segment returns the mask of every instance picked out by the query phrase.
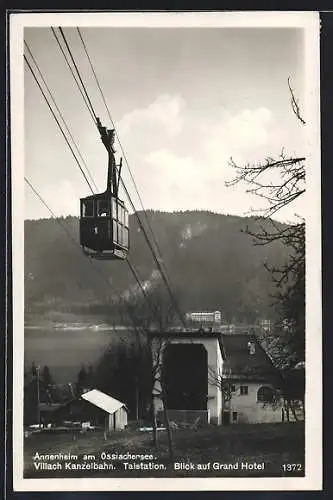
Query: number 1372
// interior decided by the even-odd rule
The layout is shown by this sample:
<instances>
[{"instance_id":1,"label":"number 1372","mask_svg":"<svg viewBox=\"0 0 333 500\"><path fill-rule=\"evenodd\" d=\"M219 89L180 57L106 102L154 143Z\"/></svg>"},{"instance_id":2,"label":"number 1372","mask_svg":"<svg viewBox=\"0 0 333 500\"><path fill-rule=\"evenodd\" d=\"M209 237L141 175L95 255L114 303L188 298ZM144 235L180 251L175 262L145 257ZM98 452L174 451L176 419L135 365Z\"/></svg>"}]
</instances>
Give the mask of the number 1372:
<instances>
[{"instance_id":1,"label":"number 1372","mask_svg":"<svg viewBox=\"0 0 333 500\"><path fill-rule=\"evenodd\" d=\"M282 469L285 471L291 472L292 471L302 471L303 467L302 468L302 464L291 464L287 463L289 464L284 464L282 465Z\"/></svg>"}]
</instances>

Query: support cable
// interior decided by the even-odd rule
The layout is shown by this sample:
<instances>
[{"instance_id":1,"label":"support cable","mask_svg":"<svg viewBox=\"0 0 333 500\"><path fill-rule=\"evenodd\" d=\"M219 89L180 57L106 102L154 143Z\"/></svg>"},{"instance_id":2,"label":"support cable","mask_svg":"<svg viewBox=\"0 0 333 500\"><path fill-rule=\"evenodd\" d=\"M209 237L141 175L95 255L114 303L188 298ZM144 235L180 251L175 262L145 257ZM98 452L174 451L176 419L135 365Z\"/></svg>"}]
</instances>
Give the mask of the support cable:
<instances>
[{"instance_id":1,"label":"support cable","mask_svg":"<svg viewBox=\"0 0 333 500\"><path fill-rule=\"evenodd\" d=\"M56 118L51 107L35 74L32 69L25 55L24 57L27 64L32 73L39 88L47 103L49 108L57 122L58 125L63 135L69 146L70 146L66 137L62 129L60 124ZM153 309L151 302L148 298L147 294L142 285L138 276L137 272L132 264L128 260L128 265L138 285L141 290L143 295L150 303L150 307ZM56 218L55 214L53 212L28 180L25 177L25 180L34 193L39 199L44 206L48 209L52 216ZM63 120L62 114L54 99L38 66L28 46L27 47L37 68L42 79L54 102L59 113ZM65 226L62 226L67 233L71 240L81 249L79 244L66 229ZM83 174L85 179L93 193L94 193L84 173L81 168L82 175ZM98 271L101 276L105 282L109 285L109 284L103 275ZM79 155L82 159L82 156L77 146L76 147ZM71 147L71 150L78 164L79 163ZM67 126L66 128L71 137L71 135ZM93 262L89 259L90 265ZM73 141L75 145L75 141ZM154 315L156 314L154 311Z\"/></svg>"},{"instance_id":2,"label":"support cable","mask_svg":"<svg viewBox=\"0 0 333 500\"><path fill-rule=\"evenodd\" d=\"M63 130L61 125L52 108L46 95L39 82L37 77L28 60L24 54L24 59L36 82L47 104L50 111L51 111L52 115L56 122L67 144L71 151L80 170L92 193L93 195L94 193L93 189L92 187L87 177L87 176L83 170L79 161L70 143Z\"/></svg>"},{"instance_id":3,"label":"support cable","mask_svg":"<svg viewBox=\"0 0 333 500\"><path fill-rule=\"evenodd\" d=\"M36 68L47 90L56 109L57 110L66 130L73 143L78 154L88 174L91 181L94 185L97 192L98 188L90 171L81 153L67 124L61 111L58 106L56 101L43 75L36 60L33 55L31 50L27 42L25 41L25 45L33 62L34 62Z\"/></svg>"},{"instance_id":4,"label":"support cable","mask_svg":"<svg viewBox=\"0 0 333 500\"><path fill-rule=\"evenodd\" d=\"M100 84L89 54L87 48L80 30L77 26L77 30L89 63L97 85L101 95L104 104L106 108L109 119L115 132L115 135L118 141L121 151L126 163L135 191L137 195L146 220L148 226L153 238L154 244L159 255L162 261L164 262L161 251L154 233L145 209L143 203L141 196L139 192L126 155L118 134L108 105L104 94ZM166 273L166 268L164 265Z\"/></svg>"},{"instance_id":5,"label":"support cable","mask_svg":"<svg viewBox=\"0 0 333 500\"><path fill-rule=\"evenodd\" d=\"M47 203L42 197L37 190L28 179L27 177L23 177L25 181L34 194L39 200L47 209L51 215L62 228L65 232L67 236L70 240L79 250L81 255L83 256L79 242L75 239L71 233L56 215ZM128 259L127 263L144 297L147 301L148 305L155 320L159 320L156 316L156 312L147 294L142 285L141 281L135 268L133 264L132 265ZM87 259L92 267L93 267L94 271L98 274L107 286L110 287L110 283L108 281L98 268L96 267L91 259Z\"/></svg>"},{"instance_id":6,"label":"support cable","mask_svg":"<svg viewBox=\"0 0 333 500\"><path fill-rule=\"evenodd\" d=\"M95 71L80 29L77 28L78 33L95 79L103 101L105 105L110 121L114 130L124 158L126 162L133 183L140 202L149 228L153 238L154 243L160 257L160 259L157 257L154 249L150 241L137 211L122 178L120 179L125 192L128 199L137 218L141 230L142 230L146 240L154 259L163 280L167 288L174 306L178 314L185 329L186 329L186 325L184 321L183 315L175 298L171 288L170 281L167 275L165 263L163 269L161 265L162 255L144 207L128 162L126 154L120 140L108 106L102 89Z\"/></svg>"},{"instance_id":7,"label":"support cable","mask_svg":"<svg viewBox=\"0 0 333 500\"><path fill-rule=\"evenodd\" d=\"M68 51L72 61L75 68L80 81L84 92L91 109L92 112L96 123L97 123L97 116L95 112L89 96L83 81L81 77L80 73L76 64L72 53L66 38L62 28L60 27L59 26L59 30L65 43L66 47Z\"/></svg>"},{"instance_id":8,"label":"support cable","mask_svg":"<svg viewBox=\"0 0 333 500\"><path fill-rule=\"evenodd\" d=\"M66 54L61 44L57 34L54 28L52 26L51 28L52 32L56 40L61 52L70 71L77 86L85 104L94 123L94 125L96 125L96 121L93 113L88 102L83 90L82 89L76 75L75 74Z\"/></svg>"},{"instance_id":9,"label":"support cable","mask_svg":"<svg viewBox=\"0 0 333 500\"><path fill-rule=\"evenodd\" d=\"M182 322L185 329L187 328L183 318L183 315L175 298L171 289L169 282L166 277L159 260L156 255L145 229L139 216L132 201L128 191L122 179L121 179L123 187L138 221L140 227L145 237L146 241L155 261L162 278L167 288L173 304ZM72 148L57 119L41 86L26 57L24 56L25 60L37 83L47 103L49 108L59 127L67 143L70 148L75 159L85 179L93 194L94 194L93 190ZM60 31L77 73L86 97L84 100L88 109L93 115L93 116L97 123L97 118L86 88L84 84L70 48L62 29L59 28ZM72 70L71 72L73 77L79 88L80 88ZM52 29L61 49L61 46L52 27ZM67 57L66 60L68 62ZM100 85L99 87L101 91ZM82 91L81 94L83 96Z\"/></svg>"}]
</instances>

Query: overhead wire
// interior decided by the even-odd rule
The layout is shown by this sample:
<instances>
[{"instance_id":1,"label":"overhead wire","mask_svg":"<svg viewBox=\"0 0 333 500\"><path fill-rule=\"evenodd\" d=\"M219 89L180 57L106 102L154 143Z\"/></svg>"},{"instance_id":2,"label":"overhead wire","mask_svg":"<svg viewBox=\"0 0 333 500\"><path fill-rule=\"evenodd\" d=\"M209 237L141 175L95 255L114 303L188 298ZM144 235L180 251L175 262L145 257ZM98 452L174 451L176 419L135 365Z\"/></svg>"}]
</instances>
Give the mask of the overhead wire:
<instances>
[{"instance_id":1,"label":"overhead wire","mask_svg":"<svg viewBox=\"0 0 333 500\"><path fill-rule=\"evenodd\" d=\"M57 217L53 211L48 205L42 197L37 190L28 179L25 175L24 179L27 184L30 188L34 194L47 209L49 211L51 215L64 230L67 234L67 235L70 239L75 245L78 245L78 243L75 239L67 229L61 222Z\"/></svg>"},{"instance_id":2,"label":"overhead wire","mask_svg":"<svg viewBox=\"0 0 333 500\"><path fill-rule=\"evenodd\" d=\"M92 187L86 174L83 170L81 165L68 139L65 134L57 117L42 87L39 82L37 77L34 71L25 54L24 55L24 59L38 86L46 102L48 107L51 112L53 117L57 124L67 144L71 151L80 170L92 193L94 194L93 188Z\"/></svg>"},{"instance_id":3,"label":"overhead wire","mask_svg":"<svg viewBox=\"0 0 333 500\"><path fill-rule=\"evenodd\" d=\"M46 208L54 219L62 228L65 232L72 243L80 250L80 254L84 257L82 253L80 244L74 237L71 233L56 215L54 212L43 198L38 191L28 179L25 175L24 179L27 184L34 194ZM94 269L100 276L107 285L110 286L109 282L107 281L105 277L100 271L97 267L95 267L92 260L88 259L89 263L93 266Z\"/></svg>"},{"instance_id":4,"label":"overhead wire","mask_svg":"<svg viewBox=\"0 0 333 500\"><path fill-rule=\"evenodd\" d=\"M94 109L84 83L81 77L80 73L76 64L72 53L64 33L62 28L60 26L59 29L69 54L73 64L75 68L80 81L84 92L91 109L92 112L96 123L97 123L97 116Z\"/></svg>"},{"instance_id":5,"label":"overhead wire","mask_svg":"<svg viewBox=\"0 0 333 500\"><path fill-rule=\"evenodd\" d=\"M25 181L34 194L39 200L46 208L54 219L61 227L65 232L67 236L70 240L79 250L81 255L83 256L79 242L75 239L71 233L61 221L55 214L48 204L43 198L38 191L32 184L26 176L23 177ZM144 297L147 301L152 314L157 322L156 312L147 294L142 285L141 281L135 268L129 261L128 263ZM88 259L89 263L104 282L109 289L110 284L100 270L96 267L91 259ZM136 328L137 326L135 323L134 325Z\"/></svg>"},{"instance_id":6,"label":"overhead wire","mask_svg":"<svg viewBox=\"0 0 333 500\"><path fill-rule=\"evenodd\" d=\"M81 154L79 149L75 142L71 133L64 119L61 111L50 89L47 84L45 79L38 65L36 60L33 55L31 50L27 43L25 42L28 51L35 65L44 84L47 89L54 104L58 112L61 117L67 131L69 135L72 139L76 147L79 157L84 161ZM151 302L146 292L142 286L138 273L135 268L133 264L127 259L127 263L145 299L150 303L149 307L152 307ZM46 207L50 212L53 217L56 217L38 193L29 182L26 178L26 181L35 194ZM58 121L57 123L63 135L65 135ZM38 85L40 90L42 91L41 85ZM48 108L52 111L50 104ZM36 83L39 83L37 79L35 78ZM90 265L93 262L89 259ZM90 172L86 164L87 171ZM94 191L92 190L92 191L94 195ZM46 98L47 103L49 104L47 100ZM73 237L70 238L73 240ZM75 154L74 157L76 159ZM91 179L92 177L90 173ZM155 311L154 314L156 316ZM78 244L77 242L74 243Z\"/></svg>"},{"instance_id":7,"label":"overhead wire","mask_svg":"<svg viewBox=\"0 0 333 500\"><path fill-rule=\"evenodd\" d=\"M159 260L156 255L140 218L132 201L128 191L122 179L123 186L133 210L137 217L139 225L143 233L159 270L162 278L167 288L174 306L185 328L186 328L181 311L171 289L170 285L164 273ZM57 41L63 55L71 71L71 73L78 87L90 114L97 120L96 114L81 76L68 43L62 29L59 28L72 61L76 70L79 79L83 88L83 93L66 56L64 52L53 28L52 29L53 33ZM53 116L57 123L62 134L71 150L72 153L85 179L93 194L95 194L85 174L82 169L78 160L65 134L64 133L60 124L56 117L54 112L27 58L24 56L26 62ZM133 275L140 287L146 299L147 295L142 287L142 286L137 274L134 270L134 266L129 262L128 264ZM52 99L53 98L52 94L49 90ZM104 99L106 106L107 106L105 98ZM42 77L39 67L38 69ZM99 85L100 91L102 91L100 86ZM108 109L109 114L111 115Z\"/></svg>"},{"instance_id":8,"label":"overhead wire","mask_svg":"<svg viewBox=\"0 0 333 500\"><path fill-rule=\"evenodd\" d=\"M120 147L121 151L129 172L135 191L137 195L149 229L151 233L155 247L163 263L164 261L161 251L156 238L148 217L140 194L129 163L128 159L117 131L108 105L103 91L100 84L95 70L92 61L88 52L87 46L83 38L83 36L79 27L77 29L79 36L90 66L107 112L109 118L113 128ZM167 273L166 267L164 272ZM124 185L122 178L121 180L123 185Z\"/></svg>"},{"instance_id":9,"label":"overhead wire","mask_svg":"<svg viewBox=\"0 0 333 500\"><path fill-rule=\"evenodd\" d=\"M96 120L94 115L91 109L83 90L80 85L75 74L66 54L63 48L56 32L54 28L52 26L51 28L52 32L61 52L70 71L76 84L91 117L94 123L95 126L96 124Z\"/></svg>"},{"instance_id":10,"label":"overhead wire","mask_svg":"<svg viewBox=\"0 0 333 500\"><path fill-rule=\"evenodd\" d=\"M45 207L49 212L56 222L57 222L67 235L67 236L74 245L75 246L79 248L81 256L82 255L83 256L79 242L75 239L71 233L67 228L56 215L45 200L43 198L38 191L29 180L25 175L24 179L26 183L34 194ZM94 269L100 276L108 285L109 287L109 284L105 278L105 277L97 268L93 266ZM91 260L90 259L89 262L92 266L93 264Z\"/></svg>"},{"instance_id":11,"label":"overhead wire","mask_svg":"<svg viewBox=\"0 0 333 500\"><path fill-rule=\"evenodd\" d=\"M159 255L159 258L157 257L154 249L149 239L145 229L124 182L122 178L120 178L123 187L126 195L137 218L141 230L142 230L146 240L162 278L167 288L176 311L180 318L185 329L186 327L182 311L181 311L178 303L174 296L164 261L154 233L145 209L134 178L125 152L116 129L111 113L104 94L100 84L85 43L83 37L79 28L77 28L78 33L96 82L113 128L120 147L137 194L148 226L154 242L154 244ZM161 263L161 262L163 262L163 267Z\"/></svg>"},{"instance_id":12,"label":"overhead wire","mask_svg":"<svg viewBox=\"0 0 333 500\"><path fill-rule=\"evenodd\" d=\"M35 58L32 53L31 49L26 41L23 41L29 54L45 86L55 107L58 112L61 119L72 142L73 143L78 154L83 164L92 183L97 191L99 190L94 179L79 149L69 128L59 107L45 79Z\"/></svg>"},{"instance_id":13,"label":"overhead wire","mask_svg":"<svg viewBox=\"0 0 333 500\"><path fill-rule=\"evenodd\" d=\"M183 317L183 315L175 298L168 279L165 272L162 267L161 262L162 258L160 252L160 259L157 258L154 250L149 239L145 229L124 182L122 178L120 178L123 187L127 197L136 216L140 227L144 235L164 283L167 288L176 311L179 316L184 327L186 327ZM61 34L74 66L78 77L80 81L86 97L84 100L87 106L89 111L91 111L97 122L97 117L90 99L79 70L63 30L59 27ZM101 94L112 124L114 126L113 120L104 95L95 72L81 33L79 32L82 43L90 64L99 89ZM157 243L148 219L147 221L157 246ZM124 155L128 168L129 166L126 155ZM77 84L79 88L76 78L74 78ZM74 77L73 70L71 72ZM87 100L90 104L87 105ZM125 153L122 147L121 147L123 152ZM57 39L59 46L60 46L59 42ZM142 200L140 198L142 206ZM63 50L62 52L65 57ZM133 176L132 177L135 183Z\"/></svg>"},{"instance_id":14,"label":"overhead wire","mask_svg":"<svg viewBox=\"0 0 333 500\"><path fill-rule=\"evenodd\" d=\"M142 280L139 275L134 265L130 262L129 258L127 258L126 261L132 273L140 287L142 293L148 304L154 318L157 322L158 323L160 323L160 318L157 312L155 304L153 304L149 296L144 288L142 284Z\"/></svg>"}]
</instances>

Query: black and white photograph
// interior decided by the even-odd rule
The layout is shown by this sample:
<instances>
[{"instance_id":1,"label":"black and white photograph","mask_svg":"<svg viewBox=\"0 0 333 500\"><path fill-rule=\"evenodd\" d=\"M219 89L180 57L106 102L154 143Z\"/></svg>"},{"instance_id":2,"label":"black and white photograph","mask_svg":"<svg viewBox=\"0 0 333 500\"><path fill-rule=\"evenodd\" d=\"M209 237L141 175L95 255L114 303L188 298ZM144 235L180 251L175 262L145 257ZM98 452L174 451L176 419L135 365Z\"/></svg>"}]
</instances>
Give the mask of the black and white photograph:
<instances>
[{"instance_id":1,"label":"black and white photograph","mask_svg":"<svg viewBox=\"0 0 333 500\"><path fill-rule=\"evenodd\" d=\"M14 490L76 491L173 490L311 490L322 488L321 249L319 39L319 16L314 12L62 13L15 13L10 16L10 72L13 281L13 430Z\"/></svg>"}]
</instances>

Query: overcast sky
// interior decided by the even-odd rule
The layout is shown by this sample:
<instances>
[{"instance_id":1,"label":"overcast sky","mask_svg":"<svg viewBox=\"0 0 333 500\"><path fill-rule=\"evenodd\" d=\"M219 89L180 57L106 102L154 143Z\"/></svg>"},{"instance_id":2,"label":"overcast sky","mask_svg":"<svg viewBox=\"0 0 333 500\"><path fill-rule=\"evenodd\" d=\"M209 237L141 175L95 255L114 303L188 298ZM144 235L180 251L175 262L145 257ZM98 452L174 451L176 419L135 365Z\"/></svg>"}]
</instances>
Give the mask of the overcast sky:
<instances>
[{"instance_id":1,"label":"overcast sky","mask_svg":"<svg viewBox=\"0 0 333 500\"><path fill-rule=\"evenodd\" d=\"M82 33L108 104L145 208L169 211L193 209L203 209L221 213L245 215L250 209L263 206L261 200L245 193L245 185L227 189L224 182L234 176L227 160L232 156L237 162L256 161L279 154L283 146L287 152L304 154L304 131L291 110L287 79L291 77L293 87L302 107L303 101L304 42L302 30L290 28L82 28ZM25 174L57 215L79 214L79 197L91 194L30 73L25 69ZM61 53L49 28L27 28L25 38L47 81L100 191L105 189L107 160L105 150ZM105 125L110 125L104 106L93 78L76 29L64 28L66 35L98 116ZM25 192L25 218L49 217L49 213L26 187ZM294 212L302 212L302 206L291 206L278 216L284 220L292 220ZM139 204L125 166L124 179L138 209Z\"/></svg>"}]
</instances>

